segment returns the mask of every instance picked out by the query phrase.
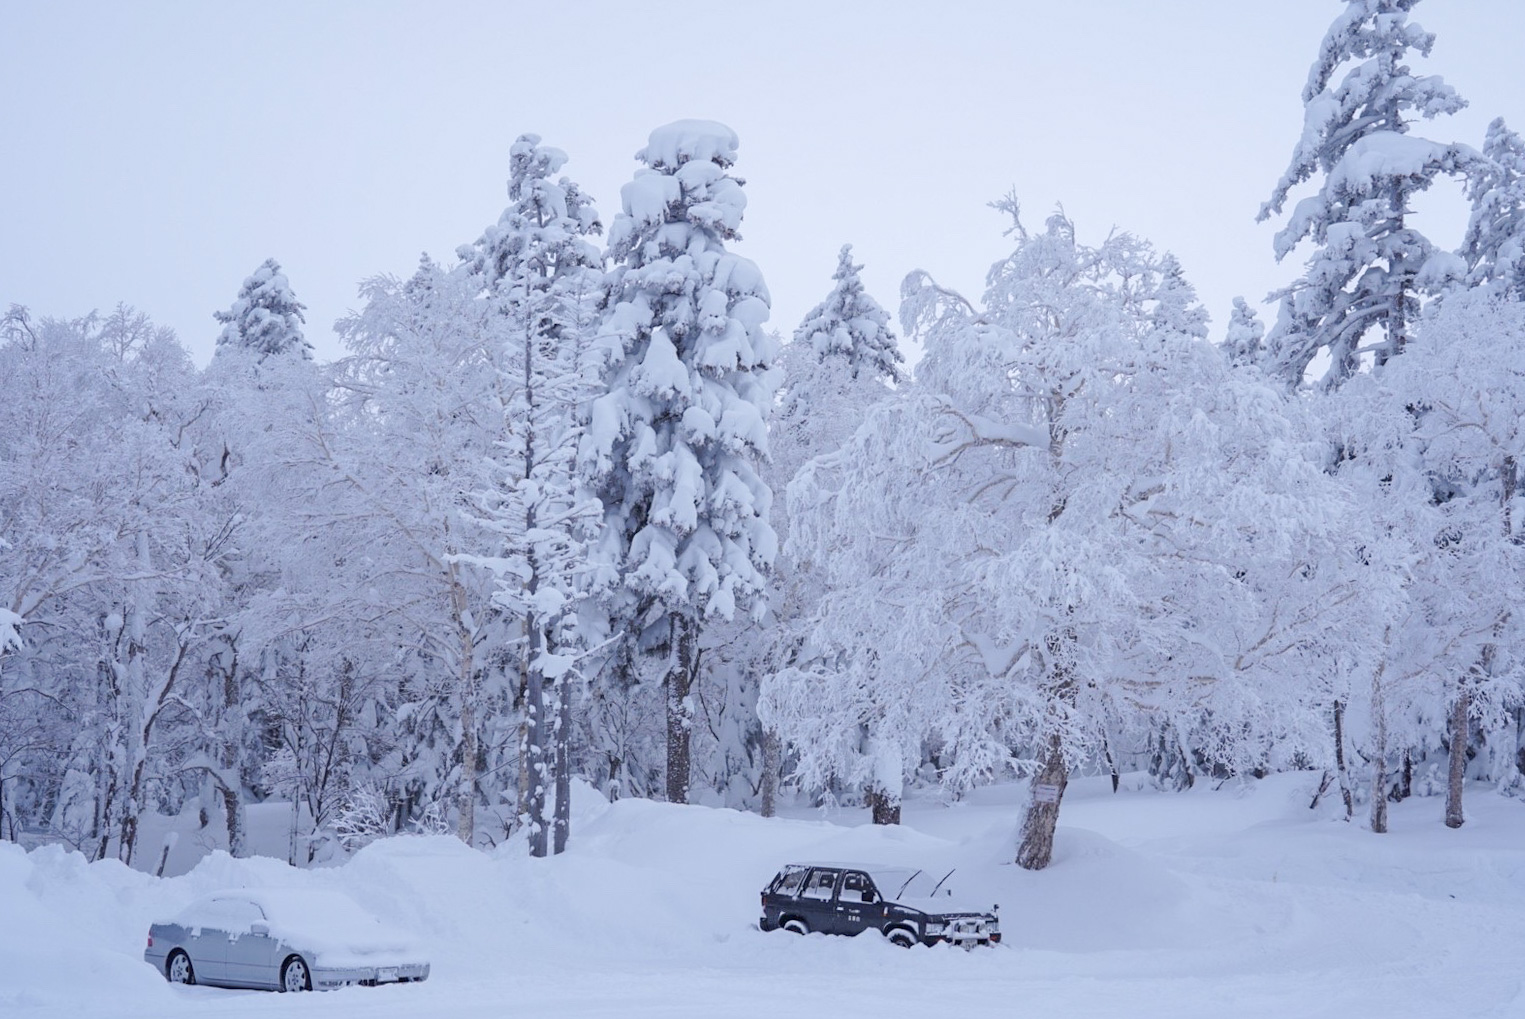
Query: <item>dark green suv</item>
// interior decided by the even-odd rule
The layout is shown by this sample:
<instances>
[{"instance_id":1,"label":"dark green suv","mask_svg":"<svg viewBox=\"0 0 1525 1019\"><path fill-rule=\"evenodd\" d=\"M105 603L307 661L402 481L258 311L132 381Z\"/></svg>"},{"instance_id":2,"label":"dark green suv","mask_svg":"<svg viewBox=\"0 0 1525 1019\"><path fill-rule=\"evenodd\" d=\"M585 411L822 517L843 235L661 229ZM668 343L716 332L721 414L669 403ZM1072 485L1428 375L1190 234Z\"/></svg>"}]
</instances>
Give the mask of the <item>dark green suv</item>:
<instances>
[{"instance_id":1,"label":"dark green suv","mask_svg":"<svg viewBox=\"0 0 1525 1019\"><path fill-rule=\"evenodd\" d=\"M951 893L946 886L952 871L937 881L917 868L855 864L789 864L783 867L761 894L763 914L759 925L764 932L781 929L801 934L813 932L854 935L873 929L897 945L952 943L968 947L1001 942L997 907L988 912L951 910Z\"/></svg>"}]
</instances>

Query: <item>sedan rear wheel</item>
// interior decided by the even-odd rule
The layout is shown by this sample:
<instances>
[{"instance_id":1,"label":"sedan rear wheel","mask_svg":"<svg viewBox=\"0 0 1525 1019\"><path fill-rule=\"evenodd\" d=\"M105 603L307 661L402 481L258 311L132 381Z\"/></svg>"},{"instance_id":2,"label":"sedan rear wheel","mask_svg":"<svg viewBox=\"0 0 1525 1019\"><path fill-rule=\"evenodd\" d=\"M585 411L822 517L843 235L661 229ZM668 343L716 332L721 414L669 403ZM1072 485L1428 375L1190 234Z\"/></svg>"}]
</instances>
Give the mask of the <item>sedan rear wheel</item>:
<instances>
[{"instance_id":1,"label":"sedan rear wheel","mask_svg":"<svg viewBox=\"0 0 1525 1019\"><path fill-rule=\"evenodd\" d=\"M311 975L303 959L297 956L293 956L287 960L282 969L281 976L281 991L286 992L295 992L311 990Z\"/></svg>"},{"instance_id":2,"label":"sedan rear wheel","mask_svg":"<svg viewBox=\"0 0 1525 1019\"><path fill-rule=\"evenodd\" d=\"M192 985L196 983L194 969L188 956L184 951L176 950L169 957L166 964L166 975L168 980L173 983Z\"/></svg>"}]
</instances>

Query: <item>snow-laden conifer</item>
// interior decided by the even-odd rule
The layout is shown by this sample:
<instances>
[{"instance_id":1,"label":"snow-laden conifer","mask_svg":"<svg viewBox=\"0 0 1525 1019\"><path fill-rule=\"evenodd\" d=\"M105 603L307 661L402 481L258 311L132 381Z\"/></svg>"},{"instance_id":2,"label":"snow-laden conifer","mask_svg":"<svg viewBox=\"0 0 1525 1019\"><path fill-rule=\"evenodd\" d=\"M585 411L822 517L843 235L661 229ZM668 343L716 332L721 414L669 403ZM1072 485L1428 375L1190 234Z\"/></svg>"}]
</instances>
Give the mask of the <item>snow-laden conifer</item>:
<instances>
[{"instance_id":1,"label":"snow-laden conifer","mask_svg":"<svg viewBox=\"0 0 1525 1019\"><path fill-rule=\"evenodd\" d=\"M288 280L274 258L265 261L244 281L232 306L226 311L215 312L214 317L225 326L217 340L218 350L231 345L252 351L261 361L270 356L294 352L305 358L311 358L311 348L302 331L305 307L295 298Z\"/></svg>"},{"instance_id":2,"label":"snow-laden conifer","mask_svg":"<svg viewBox=\"0 0 1525 1019\"><path fill-rule=\"evenodd\" d=\"M1427 57L1435 39L1408 17L1417 0L1351 0L1326 34L1303 91L1304 126L1289 165L1257 217L1261 221L1282 213L1293 189L1317 176L1318 192L1296 203L1275 240L1276 257L1281 261L1307 239L1315 246L1302 277L1271 296L1281 301L1279 317L1266 339L1264 358L1268 369L1294 386L1302 383L1311 364L1323 353L1329 361L1323 384L1336 385L1351 375L1368 355L1379 365L1402 350L1418 310L1420 294L1459 273L1457 258L1437 248L1409 222L1410 201L1443 174L1463 173L1478 156L1468 145L1436 143L1409 133L1412 120L1457 112L1466 104L1439 76L1416 74L1406 63L1412 51Z\"/></svg>"},{"instance_id":3,"label":"snow-laden conifer","mask_svg":"<svg viewBox=\"0 0 1525 1019\"><path fill-rule=\"evenodd\" d=\"M1486 159L1479 163L1469 182L1468 191L1472 211L1462 247L1462 255L1468 266L1467 284L1518 300L1525 300L1525 142L1498 117L1488 127L1483 153Z\"/></svg>"},{"instance_id":4,"label":"snow-laden conifer","mask_svg":"<svg viewBox=\"0 0 1525 1019\"><path fill-rule=\"evenodd\" d=\"M770 458L763 475L772 490L781 494L803 464L818 455L834 453L851 437L872 406L894 394L888 382L904 380L901 355L886 312L863 288L849 245L842 247L831 293L807 315L779 356L780 392L769 426ZM812 564L781 551L774 571L771 624L763 640L755 643L755 667L762 675L760 710L765 714L780 695L779 685L800 674L797 667L814 652L808 646L809 623L824 593L824 577ZM772 813L778 775L780 740L771 719L763 719L762 789L763 813ZM890 789L868 786L877 821L898 819L900 789L897 781ZM788 521L779 499L771 521L782 543L788 539Z\"/></svg>"},{"instance_id":5,"label":"snow-laden conifer","mask_svg":"<svg viewBox=\"0 0 1525 1019\"><path fill-rule=\"evenodd\" d=\"M470 557L496 575L495 605L522 624L525 721L523 801L532 856L565 848L569 815L572 683L577 652L576 606L585 586L587 532L597 519L598 504L582 482L575 462L585 405L593 395L598 372L587 356L601 283L602 253L587 239L602 229L590 199L571 180L553 177L566 162L566 154L528 133L519 137L510 150L509 206L475 246L461 249L465 269L481 282L491 311L486 321L499 352L497 388L502 402L502 432L492 448L489 485L477 494L480 515L498 537L500 549ZM475 774L463 769L461 795L475 797ZM554 825L546 815L553 772L556 792ZM548 683L554 696L555 711L547 703ZM474 734L466 745L475 752Z\"/></svg>"},{"instance_id":6,"label":"snow-laden conifer","mask_svg":"<svg viewBox=\"0 0 1525 1019\"><path fill-rule=\"evenodd\" d=\"M1224 341L1224 352L1231 364L1238 365L1258 364L1265 330L1256 313L1242 297L1235 297Z\"/></svg>"},{"instance_id":7,"label":"snow-laden conifer","mask_svg":"<svg viewBox=\"0 0 1525 1019\"><path fill-rule=\"evenodd\" d=\"M818 361L825 361L830 354L842 355L855 376L865 366L870 374L892 380L900 379L903 358L894 335L888 325L890 316L865 290L859 274L863 267L853 263L851 245L844 245L840 250L837 268L832 277L836 284L829 295L808 314L794 333L794 341L812 348Z\"/></svg>"},{"instance_id":8,"label":"snow-laden conifer","mask_svg":"<svg viewBox=\"0 0 1525 1019\"><path fill-rule=\"evenodd\" d=\"M746 202L741 180L730 174L739 141L730 128L708 121L681 121L656 129L637 156L645 165L622 190L622 211L610 229L610 307L597 341L608 366L608 392L594 401L584 452L605 507L605 602L648 659L662 664L667 720L667 796L674 802L687 802L689 775L690 687L698 667L698 628L707 618L731 618L738 610L760 616L766 606L766 577L777 547L768 519L771 495L755 467L767 449L766 418L772 395L773 340L761 329L769 310L769 294L754 263L725 249L736 238Z\"/></svg>"}]
</instances>

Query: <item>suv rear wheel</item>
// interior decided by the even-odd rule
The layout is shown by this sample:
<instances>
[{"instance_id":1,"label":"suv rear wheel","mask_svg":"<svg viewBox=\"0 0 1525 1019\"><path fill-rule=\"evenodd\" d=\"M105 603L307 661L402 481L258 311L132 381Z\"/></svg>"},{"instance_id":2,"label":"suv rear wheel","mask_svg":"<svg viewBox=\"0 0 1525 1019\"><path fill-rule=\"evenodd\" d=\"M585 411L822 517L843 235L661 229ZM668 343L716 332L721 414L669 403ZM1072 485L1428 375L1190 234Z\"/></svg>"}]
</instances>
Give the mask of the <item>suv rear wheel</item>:
<instances>
[{"instance_id":1,"label":"suv rear wheel","mask_svg":"<svg viewBox=\"0 0 1525 1019\"><path fill-rule=\"evenodd\" d=\"M781 929L794 933L802 935L809 933L809 927L803 920L796 918L791 918L781 923Z\"/></svg>"}]
</instances>

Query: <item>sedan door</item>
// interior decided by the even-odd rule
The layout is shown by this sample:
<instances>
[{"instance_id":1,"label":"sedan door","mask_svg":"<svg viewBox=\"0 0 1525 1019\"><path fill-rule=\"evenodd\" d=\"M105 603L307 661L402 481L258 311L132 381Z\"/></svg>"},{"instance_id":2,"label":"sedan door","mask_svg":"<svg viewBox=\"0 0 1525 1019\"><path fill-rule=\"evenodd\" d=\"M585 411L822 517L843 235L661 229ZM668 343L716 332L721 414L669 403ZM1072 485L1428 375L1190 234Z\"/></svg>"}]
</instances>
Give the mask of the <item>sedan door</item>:
<instances>
[{"instance_id":1,"label":"sedan door","mask_svg":"<svg viewBox=\"0 0 1525 1019\"><path fill-rule=\"evenodd\" d=\"M179 942L191 961L197 983L218 984L227 983L228 915L220 903L209 903L193 917L187 917L178 923L183 932Z\"/></svg>"},{"instance_id":2,"label":"sedan door","mask_svg":"<svg viewBox=\"0 0 1525 1019\"><path fill-rule=\"evenodd\" d=\"M270 936L267 917L257 903L241 900L223 900L231 916L226 944L226 973L229 982L248 987L273 987L278 986L279 942Z\"/></svg>"}]
</instances>

